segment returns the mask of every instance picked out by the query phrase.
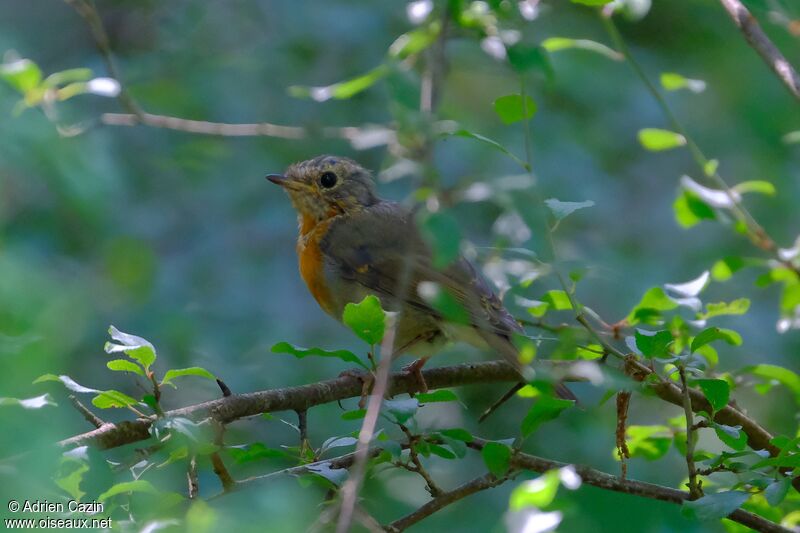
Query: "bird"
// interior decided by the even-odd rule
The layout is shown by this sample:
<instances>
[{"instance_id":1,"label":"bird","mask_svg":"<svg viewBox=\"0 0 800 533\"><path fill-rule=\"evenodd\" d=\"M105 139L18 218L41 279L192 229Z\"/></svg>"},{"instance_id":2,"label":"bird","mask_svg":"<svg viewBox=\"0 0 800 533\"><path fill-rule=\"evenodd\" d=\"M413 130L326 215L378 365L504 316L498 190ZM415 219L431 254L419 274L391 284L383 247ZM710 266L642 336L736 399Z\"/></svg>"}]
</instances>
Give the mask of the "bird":
<instances>
[{"instance_id":1,"label":"bird","mask_svg":"<svg viewBox=\"0 0 800 533\"><path fill-rule=\"evenodd\" d=\"M399 203L379 198L371 173L352 159L331 155L320 156L290 165L284 173L266 175L267 180L284 188L298 216L299 233L296 245L300 275L322 310L340 322L346 304L359 302L368 295L376 296L385 310L397 312L393 358L408 353L419 358L404 369L416 375L422 391L428 391L420 370L428 359L450 342L461 341L496 352L519 372L521 384L531 379L533 370L521 364L513 336L525 333L489 284L469 261L460 256L444 268L436 268L432 250L417 225L414 210ZM463 309L462 320L454 320L431 302L432 290L447 292ZM557 394L565 396L557 386Z\"/></svg>"}]
</instances>

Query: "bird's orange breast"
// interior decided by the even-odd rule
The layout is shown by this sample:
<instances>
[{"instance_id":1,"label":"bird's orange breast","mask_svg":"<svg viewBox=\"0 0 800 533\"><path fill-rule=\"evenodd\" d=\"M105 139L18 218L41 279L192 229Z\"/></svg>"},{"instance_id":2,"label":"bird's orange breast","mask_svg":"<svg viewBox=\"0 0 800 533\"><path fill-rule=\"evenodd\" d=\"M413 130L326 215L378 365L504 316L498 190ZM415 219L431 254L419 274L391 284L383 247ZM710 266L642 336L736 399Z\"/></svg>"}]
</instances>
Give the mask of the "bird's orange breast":
<instances>
[{"instance_id":1,"label":"bird's orange breast","mask_svg":"<svg viewBox=\"0 0 800 533\"><path fill-rule=\"evenodd\" d=\"M297 253L299 261L299 268L301 276L312 295L323 310L332 315L334 311L333 301L330 290L325 279L324 270L324 259L319 244L321 240L325 235L332 220L328 219L318 222L308 217L303 217L301 221L300 234L297 244Z\"/></svg>"}]
</instances>

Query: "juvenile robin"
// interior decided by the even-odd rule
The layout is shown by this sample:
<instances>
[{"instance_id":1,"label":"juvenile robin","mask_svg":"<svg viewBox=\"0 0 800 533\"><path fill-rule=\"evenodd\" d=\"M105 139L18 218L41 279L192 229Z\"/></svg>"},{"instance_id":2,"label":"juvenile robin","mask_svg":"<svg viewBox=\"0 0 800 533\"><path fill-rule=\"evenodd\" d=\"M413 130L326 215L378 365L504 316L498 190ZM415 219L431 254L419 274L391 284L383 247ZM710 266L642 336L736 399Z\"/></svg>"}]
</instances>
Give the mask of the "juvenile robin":
<instances>
[{"instance_id":1,"label":"juvenile robin","mask_svg":"<svg viewBox=\"0 0 800 533\"><path fill-rule=\"evenodd\" d=\"M341 322L345 304L360 301L367 295L377 295L384 309L398 312L393 357L405 353L411 353L421 358L407 368L416 374L422 389L426 389L420 370L427 359L449 341L463 341L498 353L526 377L511 336L524 332L492 290L469 262L461 257L441 271L434 267L431 250L422 237L410 210L397 203L378 198L370 172L351 159L323 154L311 160L291 165L283 175L271 174L266 178L285 189L298 213L299 231L297 246L300 273L314 298L325 312ZM464 323L451 323L426 300L426 290L436 286L452 295L465 311L468 318Z\"/></svg>"}]
</instances>

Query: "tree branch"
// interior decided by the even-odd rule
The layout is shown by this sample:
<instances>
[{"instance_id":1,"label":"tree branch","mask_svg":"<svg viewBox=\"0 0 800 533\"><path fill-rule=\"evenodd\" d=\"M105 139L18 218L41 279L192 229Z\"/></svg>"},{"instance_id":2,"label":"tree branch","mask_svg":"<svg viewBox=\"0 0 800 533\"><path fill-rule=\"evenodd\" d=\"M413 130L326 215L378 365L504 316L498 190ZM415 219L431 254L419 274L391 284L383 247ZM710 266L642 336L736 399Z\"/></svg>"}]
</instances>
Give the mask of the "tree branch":
<instances>
[{"instance_id":1,"label":"tree branch","mask_svg":"<svg viewBox=\"0 0 800 533\"><path fill-rule=\"evenodd\" d=\"M73 405L81 414L86 420L96 428L101 427L106 423L91 411L73 395L69 395L68 399Z\"/></svg>"},{"instance_id":2,"label":"tree branch","mask_svg":"<svg viewBox=\"0 0 800 533\"><path fill-rule=\"evenodd\" d=\"M687 492L646 482L621 478L586 466L573 465L576 472L586 484L607 490L639 496L677 504L681 504L690 499ZM759 516L741 509L732 512L727 518L758 531L772 533L792 533L790 530ZM512 468L524 469L540 473L568 466L568 464L518 452L511 457L511 464ZM488 441L479 438L475 438L468 446L480 451Z\"/></svg>"},{"instance_id":3,"label":"tree branch","mask_svg":"<svg viewBox=\"0 0 800 533\"><path fill-rule=\"evenodd\" d=\"M226 424L238 419L267 412L306 410L313 406L361 396L362 384L359 377L345 375L338 378L300 386L274 389L244 394L237 394L165 412L165 417L183 417L195 420L203 420L210 417ZM516 370L504 361L491 361L428 369L421 371L429 388L434 389L481 383L516 382L520 379ZM150 435L148 430L155 419L147 417L113 424L107 423L95 430L63 440L58 444L67 447L85 445L91 445L105 450L148 439ZM418 390L417 378L405 372L391 373L388 394L395 395Z\"/></svg>"},{"instance_id":4,"label":"tree branch","mask_svg":"<svg viewBox=\"0 0 800 533\"><path fill-rule=\"evenodd\" d=\"M492 474L487 474L462 485L451 491L442 494L434 498L415 511L397 520L386 526L386 530L392 532L401 532L420 521L443 508L453 503L480 491L492 488L505 482L508 478L497 478Z\"/></svg>"},{"instance_id":5,"label":"tree branch","mask_svg":"<svg viewBox=\"0 0 800 533\"><path fill-rule=\"evenodd\" d=\"M750 46L756 51L796 99L800 100L800 77L793 67L780 51L771 41L761 28L757 20L739 0L719 0L730 17L741 32Z\"/></svg>"}]
</instances>

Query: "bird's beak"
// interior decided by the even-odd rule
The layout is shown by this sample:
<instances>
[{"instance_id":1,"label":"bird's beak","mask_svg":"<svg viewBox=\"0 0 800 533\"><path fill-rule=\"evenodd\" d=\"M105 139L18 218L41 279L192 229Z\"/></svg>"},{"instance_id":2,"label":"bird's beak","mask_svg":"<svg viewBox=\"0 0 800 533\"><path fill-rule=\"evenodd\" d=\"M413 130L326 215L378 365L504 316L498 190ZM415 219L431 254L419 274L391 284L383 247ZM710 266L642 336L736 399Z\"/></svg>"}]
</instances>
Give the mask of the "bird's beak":
<instances>
[{"instance_id":1,"label":"bird's beak","mask_svg":"<svg viewBox=\"0 0 800 533\"><path fill-rule=\"evenodd\" d=\"M269 174L264 177L273 183L284 187L288 179L285 175L279 174Z\"/></svg>"},{"instance_id":2,"label":"bird's beak","mask_svg":"<svg viewBox=\"0 0 800 533\"><path fill-rule=\"evenodd\" d=\"M295 178L281 174L269 174L264 177L271 182L278 185L287 190L294 191L304 189L303 183L299 180Z\"/></svg>"}]
</instances>

